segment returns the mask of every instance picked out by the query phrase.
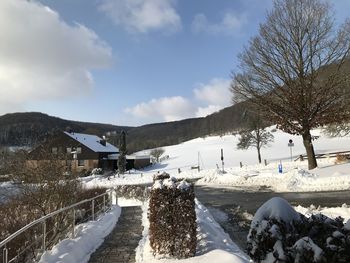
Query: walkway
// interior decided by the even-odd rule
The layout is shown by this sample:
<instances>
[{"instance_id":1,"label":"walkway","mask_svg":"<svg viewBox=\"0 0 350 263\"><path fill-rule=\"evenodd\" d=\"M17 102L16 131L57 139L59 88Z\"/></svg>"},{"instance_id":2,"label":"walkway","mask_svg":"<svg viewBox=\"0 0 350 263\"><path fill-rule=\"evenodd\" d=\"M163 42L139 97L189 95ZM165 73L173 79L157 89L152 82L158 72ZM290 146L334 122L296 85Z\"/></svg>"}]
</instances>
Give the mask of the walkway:
<instances>
[{"instance_id":1,"label":"walkway","mask_svg":"<svg viewBox=\"0 0 350 263\"><path fill-rule=\"evenodd\" d=\"M121 213L120 217L116 226L111 233L106 237L104 242L92 255L88 263L122 263L135 262L135 250L139 242L142 237L142 209L139 207L123 207Z\"/></svg>"}]
</instances>

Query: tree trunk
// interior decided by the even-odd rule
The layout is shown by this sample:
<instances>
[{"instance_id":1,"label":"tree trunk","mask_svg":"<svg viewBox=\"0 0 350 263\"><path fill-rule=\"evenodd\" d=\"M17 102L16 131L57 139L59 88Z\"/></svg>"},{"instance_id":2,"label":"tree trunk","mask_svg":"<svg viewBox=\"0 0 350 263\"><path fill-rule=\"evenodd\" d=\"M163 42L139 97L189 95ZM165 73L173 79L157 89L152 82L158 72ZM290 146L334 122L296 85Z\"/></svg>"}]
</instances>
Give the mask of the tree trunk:
<instances>
[{"instance_id":1,"label":"tree trunk","mask_svg":"<svg viewBox=\"0 0 350 263\"><path fill-rule=\"evenodd\" d=\"M258 152L258 156L259 164L261 164L261 156L260 149L258 146L257 150Z\"/></svg>"},{"instance_id":2,"label":"tree trunk","mask_svg":"<svg viewBox=\"0 0 350 263\"><path fill-rule=\"evenodd\" d=\"M302 133L303 143L304 145L306 150L308 162L308 166L309 170L313 169L317 167L317 163L313 146L311 137L310 130L307 130L303 135Z\"/></svg>"}]
</instances>

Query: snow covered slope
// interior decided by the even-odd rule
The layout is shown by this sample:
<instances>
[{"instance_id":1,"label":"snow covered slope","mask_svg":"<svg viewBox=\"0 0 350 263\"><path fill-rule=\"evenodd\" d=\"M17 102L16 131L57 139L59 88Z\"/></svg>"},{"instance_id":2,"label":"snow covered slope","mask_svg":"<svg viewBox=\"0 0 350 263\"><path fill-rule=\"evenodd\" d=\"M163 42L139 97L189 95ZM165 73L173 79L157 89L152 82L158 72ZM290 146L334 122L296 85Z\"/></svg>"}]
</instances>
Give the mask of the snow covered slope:
<instances>
[{"instance_id":1,"label":"snow covered slope","mask_svg":"<svg viewBox=\"0 0 350 263\"><path fill-rule=\"evenodd\" d=\"M180 167L187 167L197 165L198 161L198 152L199 154L200 164L206 169L215 168L216 164L221 166L220 153L222 148L224 151L224 161L226 167L230 167L239 166L240 161L244 164L255 164L258 162L256 149L241 150L237 150L238 136L230 135L224 136L215 136L203 138L199 138L177 145L165 147L165 155L169 155L169 159L163 162L164 169L172 169ZM262 149L262 158L268 160L277 160L284 159L289 160L290 156L290 150L288 146L289 139L292 139L294 143L293 152L293 156L297 157L301 154L305 154L305 150L301 136L293 136L278 130L273 133L275 140L269 147ZM311 135L320 137L314 143L315 153L321 153L333 151L343 151L350 150L350 137L336 138L330 138L322 134L319 130L314 130ZM271 127L270 130L275 131Z\"/></svg>"},{"instance_id":2,"label":"snow covered slope","mask_svg":"<svg viewBox=\"0 0 350 263\"><path fill-rule=\"evenodd\" d=\"M256 149L238 150L236 146L238 142L238 136L230 135L199 138L176 145L164 147L165 151L163 157L167 157L160 163L141 171L136 171L117 177L112 177L108 180L98 177L91 177L83 179L87 187L100 186L109 187L114 185L129 184L143 184L152 182L152 177L155 173L165 171L176 177L185 178L202 178L199 183L204 184L250 188L257 190L261 188L269 188L274 191L283 192L346 190L350 189L350 164L334 165L334 159L325 159L319 160L319 168L309 171L307 169L307 161L290 162L290 150L287 143L291 138L294 142L293 154L294 158L305 153L304 147L300 136L292 136L281 131L270 128L275 138L274 142L268 147L262 150L262 157L268 161L268 166L258 165ZM320 153L350 150L350 137L336 138L330 138L324 135L317 129L313 134L320 137L314 143L316 153ZM225 174L220 173L218 166L221 170L221 148L224 152ZM283 165L283 173L278 173L278 165L281 161ZM199 163L201 172L191 168L197 167ZM146 154L150 151L143 151L138 154ZM243 168L238 165L243 162Z\"/></svg>"}]
</instances>

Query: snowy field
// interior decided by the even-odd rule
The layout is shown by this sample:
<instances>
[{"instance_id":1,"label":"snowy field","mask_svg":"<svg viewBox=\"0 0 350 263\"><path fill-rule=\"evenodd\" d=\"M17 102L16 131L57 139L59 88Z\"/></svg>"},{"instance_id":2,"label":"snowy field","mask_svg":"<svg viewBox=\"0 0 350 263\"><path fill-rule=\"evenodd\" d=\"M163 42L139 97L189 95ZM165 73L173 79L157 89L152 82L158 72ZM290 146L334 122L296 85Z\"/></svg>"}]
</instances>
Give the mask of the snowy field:
<instances>
[{"instance_id":1,"label":"snowy field","mask_svg":"<svg viewBox=\"0 0 350 263\"><path fill-rule=\"evenodd\" d=\"M119 177L102 178L98 176L92 176L82 179L87 188L99 186L106 187L129 184L151 184L153 175L158 172L165 171L178 178L199 179L199 184L226 187L237 187L256 191L260 189L270 189L277 192L298 192L350 190L350 164L341 164L335 165L334 158L327 158L318 160L319 168L308 172L307 161L290 161L290 150L287 145L290 138L294 141L293 154L293 159L302 154L306 153L300 136L292 136L278 130L273 132L275 139L270 145L262 150L262 158L267 160L268 166L257 164L257 154L255 149L241 150L237 149L238 136L230 135L199 138L176 145L164 147L165 151L164 156L170 156L160 163L141 171L134 171ZM320 138L314 142L315 153L324 153L350 150L350 137L336 138L329 138L317 130L312 133ZM221 165L220 154L222 148L224 152L224 164L225 174L221 173ZM278 173L278 163L282 163L283 173ZM199 165L201 170L191 169ZM243 162L243 168L238 165ZM139 154L149 153L144 151Z\"/></svg>"}]
</instances>

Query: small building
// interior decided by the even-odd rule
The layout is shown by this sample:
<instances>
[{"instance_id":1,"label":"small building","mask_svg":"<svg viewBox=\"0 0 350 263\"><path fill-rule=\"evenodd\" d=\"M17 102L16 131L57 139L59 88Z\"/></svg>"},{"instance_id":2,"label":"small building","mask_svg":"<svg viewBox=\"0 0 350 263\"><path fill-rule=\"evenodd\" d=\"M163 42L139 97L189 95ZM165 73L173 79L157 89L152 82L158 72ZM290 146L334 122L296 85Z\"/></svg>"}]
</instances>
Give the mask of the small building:
<instances>
[{"instance_id":1,"label":"small building","mask_svg":"<svg viewBox=\"0 0 350 263\"><path fill-rule=\"evenodd\" d=\"M150 165L151 164L151 160L150 155L138 155L132 154L134 155L127 155L126 158L127 163L126 168L127 170L134 169L141 169Z\"/></svg>"},{"instance_id":2,"label":"small building","mask_svg":"<svg viewBox=\"0 0 350 263\"><path fill-rule=\"evenodd\" d=\"M45 153L55 155L64 161L68 169L79 172L85 171L89 171L95 168L102 168L105 170L112 170L117 168L117 162L115 158L109 158L109 156L119 156L119 149L106 141L106 140L95 135L71 132L62 132L41 145L35 149L30 154L31 158L30 163L35 166L37 162L45 160Z\"/></svg>"}]
</instances>

